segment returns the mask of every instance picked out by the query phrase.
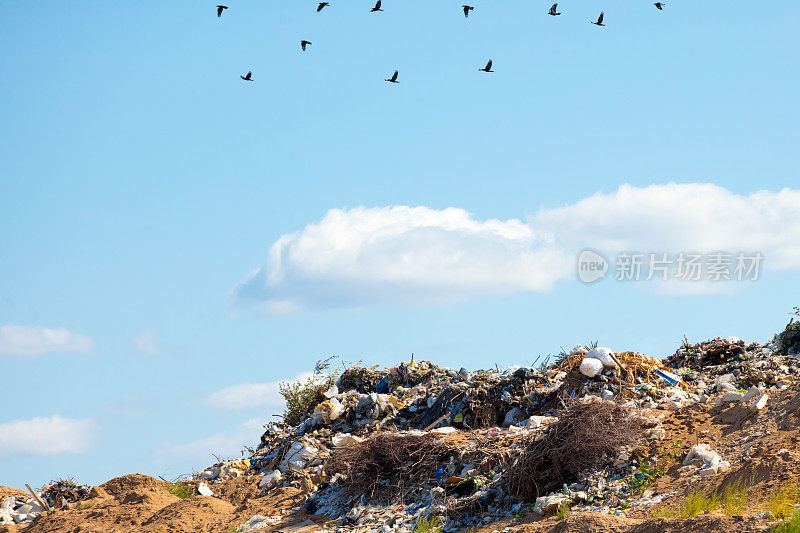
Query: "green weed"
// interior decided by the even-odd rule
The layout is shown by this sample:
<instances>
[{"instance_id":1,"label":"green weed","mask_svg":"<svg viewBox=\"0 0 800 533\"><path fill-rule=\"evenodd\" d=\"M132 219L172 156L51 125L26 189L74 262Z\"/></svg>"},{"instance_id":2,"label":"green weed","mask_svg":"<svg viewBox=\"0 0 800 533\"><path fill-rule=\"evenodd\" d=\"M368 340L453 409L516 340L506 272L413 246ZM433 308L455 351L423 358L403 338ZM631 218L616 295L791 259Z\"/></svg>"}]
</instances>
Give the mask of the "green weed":
<instances>
[{"instance_id":1,"label":"green weed","mask_svg":"<svg viewBox=\"0 0 800 533\"><path fill-rule=\"evenodd\" d=\"M441 533L443 530L443 525L441 517L437 515L433 516L425 517L419 519L413 528L412 533Z\"/></svg>"},{"instance_id":2,"label":"green weed","mask_svg":"<svg viewBox=\"0 0 800 533\"><path fill-rule=\"evenodd\" d=\"M299 424L307 414L310 414L313 409L321 401L325 399L322 393L331 387L336 382L335 374L328 373L331 357L323 361L318 361L313 375L304 381L291 382L283 382L279 384L279 391L286 403L286 411L282 416L285 423L292 426Z\"/></svg>"},{"instance_id":3,"label":"green weed","mask_svg":"<svg viewBox=\"0 0 800 533\"><path fill-rule=\"evenodd\" d=\"M770 499L768 503L768 509L778 520L788 520L795 514L795 510L800 502L800 488L796 480L789 480L782 485L778 490Z\"/></svg>"},{"instance_id":4,"label":"green weed","mask_svg":"<svg viewBox=\"0 0 800 533\"><path fill-rule=\"evenodd\" d=\"M556 513L558 520L563 520L570 514L571 510L571 502L564 502L558 506Z\"/></svg>"},{"instance_id":5,"label":"green weed","mask_svg":"<svg viewBox=\"0 0 800 533\"><path fill-rule=\"evenodd\" d=\"M722 509L725 514L730 516L743 514L746 509L749 496L750 485L752 484L752 479L748 481L741 479L736 482L729 484L722 493L721 500Z\"/></svg>"},{"instance_id":6,"label":"green weed","mask_svg":"<svg viewBox=\"0 0 800 533\"><path fill-rule=\"evenodd\" d=\"M190 485L185 482L166 482L166 490L170 493L182 499L187 499L191 498L197 494L196 490Z\"/></svg>"},{"instance_id":7,"label":"green weed","mask_svg":"<svg viewBox=\"0 0 800 533\"><path fill-rule=\"evenodd\" d=\"M794 514L790 521L781 523L777 525L773 531L773 533L800 533L800 508Z\"/></svg>"},{"instance_id":8,"label":"green weed","mask_svg":"<svg viewBox=\"0 0 800 533\"><path fill-rule=\"evenodd\" d=\"M719 505L721 497L716 491L709 496L705 495L702 490L698 490L691 493L684 501L680 509L679 516L682 518L692 517L708 511L716 509Z\"/></svg>"},{"instance_id":9,"label":"green weed","mask_svg":"<svg viewBox=\"0 0 800 533\"><path fill-rule=\"evenodd\" d=\"M628 478L628 486L631 494L640 494L654 483L658 478L662 477L681 455L681 439L671 443L671 445L663 448L657 459L655 464L651 465L644 464L640 459L640 466L637 472L631 474Z\"/></svg>"}]
</instances>

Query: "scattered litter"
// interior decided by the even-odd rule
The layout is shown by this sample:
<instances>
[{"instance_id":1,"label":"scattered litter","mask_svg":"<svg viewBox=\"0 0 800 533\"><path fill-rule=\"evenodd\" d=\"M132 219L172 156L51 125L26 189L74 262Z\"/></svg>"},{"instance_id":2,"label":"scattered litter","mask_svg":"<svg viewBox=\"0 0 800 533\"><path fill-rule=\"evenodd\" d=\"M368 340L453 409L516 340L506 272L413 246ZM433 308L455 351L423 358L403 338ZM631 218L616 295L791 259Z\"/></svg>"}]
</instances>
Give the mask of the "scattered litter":
<instances>
[{"instance_id":1,"label":"scattered litter","mask_svg":"<svg viewBox=\"0 0 800 533\"><path fill-rule=\"evenodd\" d=\"M214 496L213 492L205 482L200 482L197 489L198 493L202 496Z\"/></svg>"}]
</instances>

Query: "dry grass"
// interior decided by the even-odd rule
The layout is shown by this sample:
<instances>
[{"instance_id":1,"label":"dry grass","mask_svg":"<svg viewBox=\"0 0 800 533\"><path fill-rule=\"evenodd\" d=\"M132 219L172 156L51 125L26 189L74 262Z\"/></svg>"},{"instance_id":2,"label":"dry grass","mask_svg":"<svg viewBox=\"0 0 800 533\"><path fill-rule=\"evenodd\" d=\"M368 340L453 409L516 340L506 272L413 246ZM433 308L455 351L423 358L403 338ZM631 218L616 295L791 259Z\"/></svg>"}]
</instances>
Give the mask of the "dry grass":
<instances>
[{"instance_id":1,"label":"dry grass","mask_svg":"<svg viewBox=\"0 0 800 533\"><path fill-rule=\"evenodd\" d=\"M325 463L325 472L329 474L341 473L347 475L347 486L353 494L366 494L370 497L377 496L391 496L402 494L404 490L416 486L420 486L435 473L438 465L447 461L448 456L452 453L452 448L434 435L416 436L378 433L362 443L337 450Z\"/></svg>"},{"instance_id":2,"label":"dry grass","mask_svg":"<svg viewBox=\"0 0 800 533\"><path fill-rule=\"evenodd\" d=\"M599 467L617 454L621 447L632 444L641 434L642 421L631 409L612 402L577 403L568 408L555 423L549 427L543 438L528 443L522 454L510 467L504 479L506 492L518 498L527 501L532 501L539 496L558 489L565 483L569 483L582 474Z\"/></svg>"}]
</instances>

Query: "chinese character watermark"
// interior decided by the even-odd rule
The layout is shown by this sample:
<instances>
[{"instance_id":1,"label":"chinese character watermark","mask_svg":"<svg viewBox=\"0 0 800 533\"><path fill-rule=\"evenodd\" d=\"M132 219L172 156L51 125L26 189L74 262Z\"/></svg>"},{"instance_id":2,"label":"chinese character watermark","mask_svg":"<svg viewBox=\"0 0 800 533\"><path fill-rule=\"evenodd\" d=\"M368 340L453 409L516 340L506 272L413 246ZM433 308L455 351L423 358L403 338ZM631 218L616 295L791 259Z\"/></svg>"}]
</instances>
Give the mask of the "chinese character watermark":
<instances>
[{"instance_id":1,"label":"chinese character watermark","mask_svg":"<svg viewBox=\"0 0 800 533\"><path fill-rule=\"evenodd\" d=\"M605 278L608 271L613 269L615 281L667 281L671 280L724 282L729 281L755 281L759 279L764 258L762 252L740 252L716 251L708 253L692 252L683 252L672 254L664 252L653 253L633 252L626 251L618 253L612 266L602 254L594 250L584 250L578 255L577 272L579 280L585 283L591 283Z\"/></svg>"}]
</instances>

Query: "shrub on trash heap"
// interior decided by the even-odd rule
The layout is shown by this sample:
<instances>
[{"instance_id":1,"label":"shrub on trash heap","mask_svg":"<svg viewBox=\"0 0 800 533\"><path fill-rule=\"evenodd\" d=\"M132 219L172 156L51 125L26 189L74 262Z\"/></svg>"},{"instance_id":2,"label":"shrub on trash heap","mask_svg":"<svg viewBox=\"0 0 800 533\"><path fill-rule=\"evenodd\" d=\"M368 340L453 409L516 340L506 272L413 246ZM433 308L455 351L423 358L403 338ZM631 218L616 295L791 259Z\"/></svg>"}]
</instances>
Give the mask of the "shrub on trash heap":
<instances>
[{"instance_id":1,"label":"shrub on trash heap","mask_svg":"<svg viewBox=\"0 0 800 533\"><path fill-rule=\"evenodd\" d=\"M509 468L504 478L505 489L510 495L525 501L533 501L538 497L559 489L566 483L574 482L579 476L602 466L619 452L620 448L630 445L639 438L643 429L643 420L629 407L606 401L576 403L567 408L558 421L550 425L543 437L528 443L522 453Z\"/></svg>"},{"instance_id":2,"label":"shrub on trash heap","mask_svg":"<svg viewBox=\"0 0 800 533\"><path fill-rule=\"evenodd\" d=\"M353 494L367 494L370 498L376 495L384 497L395 495L409 487L423 486L441 463L445 462L453 450L434 435L419 436L378 433L363 442L336 450L325 462L324 469L329 476L337 473L346 474L346 487Z\"/></svg>"},{"instance_id":3,"label":"shrub on trash heap","mask_svg":"<svg viewBox=\"0 0 800 533\"><path fill-rule=\"evenodd\" d=\"M786 327L784 331L778 336L779 346L779 352L783 354L796 353L800 350L800 307L794 307L794 313L798 319L793 318Z\"/></svg>"},{"instance_id":4,"label":"shrub on trash heap","mask_svg":"<svg viewBox=\"0 0 800 533\"><path fill-rule=\"evenodd\" d=\"M299 424L307 414L311 413L318 404L325 400L324 394L336 381L335 375L327 372L332 357L322 361L318 361L313 375L304 381L291 382L280 382L279 391L286 403L286 412L282 415L284 423L291 426Z\"/></svg>"}]
</instances>

